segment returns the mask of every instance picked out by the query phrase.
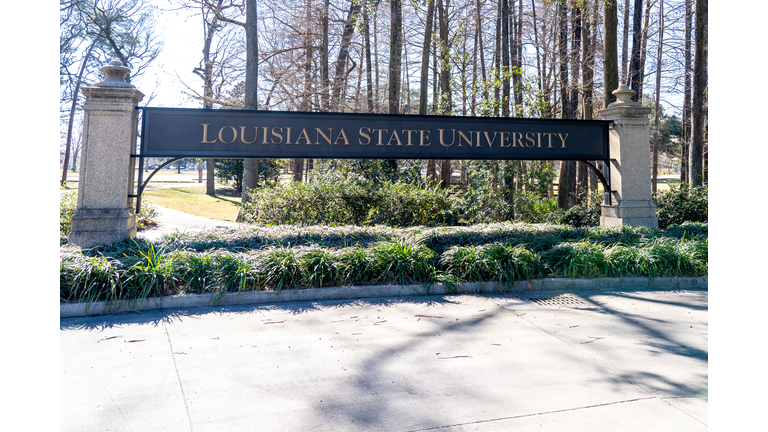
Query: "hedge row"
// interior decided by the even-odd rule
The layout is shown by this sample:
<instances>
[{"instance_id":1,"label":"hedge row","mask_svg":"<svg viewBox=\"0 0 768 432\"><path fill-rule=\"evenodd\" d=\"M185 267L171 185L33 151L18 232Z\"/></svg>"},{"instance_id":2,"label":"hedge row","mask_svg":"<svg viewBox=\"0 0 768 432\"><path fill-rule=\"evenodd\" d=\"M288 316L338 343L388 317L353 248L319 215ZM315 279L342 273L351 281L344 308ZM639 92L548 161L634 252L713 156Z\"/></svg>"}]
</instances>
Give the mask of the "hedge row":
<instances>
[{"instance_id":1,"label":"hedge row","mask_svg":"<svg viewBox=\"0 0 768 432\"><path fill-rule=\"evenodd\" d=\"M492 224L465 228L412 228L408 229L343 227L282 227L270 229L224 230L193 236L179 234L165 237L157 243L143 241L118 244L97 251L63 247L60 261L60 293L62 301L131 299L184 293L225 292L389 283L401 284L442 282L454 287L456 282L495 281L502 283L544 277L655 276L699 276L707 274L707 224L688 224L661 231L634 227L577 229L560 226L512 224Z\"/></svg>"}]
</instances>

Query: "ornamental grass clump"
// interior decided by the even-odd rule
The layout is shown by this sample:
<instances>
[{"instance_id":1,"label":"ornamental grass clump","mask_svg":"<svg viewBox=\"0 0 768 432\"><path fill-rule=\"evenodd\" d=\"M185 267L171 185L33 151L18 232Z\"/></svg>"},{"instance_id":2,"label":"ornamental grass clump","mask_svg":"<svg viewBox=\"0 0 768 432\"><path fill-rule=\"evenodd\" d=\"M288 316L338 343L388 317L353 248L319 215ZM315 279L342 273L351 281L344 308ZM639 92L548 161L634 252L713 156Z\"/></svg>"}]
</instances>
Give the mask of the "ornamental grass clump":
<instances>
[{"instance_id":1,"label":"ornamental grass clump","mask_svg":"<svg viewBox=\"0 0 768 432\"><path fill-rule=\"evenodd\" d=\"M261 287L279 292L283 289L288 288L293 288L302 281L302 275L304 266L296 249L291 247L280 246L266 249L260 252L256 261L258 267L259 283Z\"/></svg>"},{"instance_id":2,"label":"ornamental grass clump","mask_svg":"<svg viewBox=\"0 0 768 432\"><path fill-rule=\"evenodd\" d=\"M125 291L124 298L137 299L160 296L174 293L179 282L174 271L174 253L168 253L162 248L156 248L152 243L142 244L135 242L136 248L129 254L124 254L124 257L120 260L125 269L121 279Z\"/></svg>"},{"instance_id":3,"label":"ornamental grass clump","mask_svg":"<svg viewBox=\"0 0 768 432\"><path fill-rule=\"evenodd\" d=\"M174 262L174 270L178 278L182 283L179 294L188 292L195 293L204 293L214 285L214 270L216 266L212 255L208 253L185 252L177 254L177 258Z\"/></svg>"},{"instance_id":4,"label":"ornamental grass clump","mask_svg":"<svg viewBox=\"0 0 768 432\"><path fill-rule=\"evenodd\" d=\"M125 270L120 262L116 259L100 255L96 256L87 256L80 253L63 253L60 259L60 299L65 302L82 300L88 303L96 301L105 301L109 304L113 303L123 297L123 290L121 278Z\"/></svg>"},{"instance_id":5,"label":"ornamental grass clump","mask_svg":"<svg viewBox=\"0 0 768 432\"><path fill-rule=\"evenodd\" d=\"M235 292L239 293L248 290L254 290L258 289L258 276L256 272L257 264L254 258L245 253L241 253L222 252L214 255L212 261L214 285L216 289L216 297L215 301L218 301L223 294L229 292Z\"/></svg>"},{"instance_id":6,"label":"ornamental grass clump","mask_svg":"<svg viewBox=\"0 0 768 432\"><path fill-rule=\"evenodd\" d=\"M328 248L315 248L307 250L301 254L301 261L303 264L303 285L311 287L320 287L330 285L337 285L343 282L345 275L345 267L339 258L338 253Z\"/></svg>"},{"instance_id":7,"label":"ornamental grass clump","mask_svg":"<svg viewBox=\"0 0 768 432\"><path fill-rule=\"evenodd\" d=\"M439 265L445 272L454 276L459 280L469 282L477 282L494 281L500 284L511 283L520 280L529 279L541 273L542 267L539 256L523 246L496 243L479 246L456 246L452 247L442 254L439 261Z\"/></svg>"},{"instance_id":8,"label":"ornamental grass clump","mask_svg":"<svg viewBox=\"0 0 768 432\"><path fill-rule=\"evenodd\" d=\"M370 249L358 246L346 247L335 252L335 254L341 274L339 275L341 284L364 284L369 283L374 280L381 274L380 261L374 258L374 255L370 253Z\"/></svg>"},{"instance_id":9,"label":"ornamental grass clump","mask_svg":"<svg viewBox=\"0 0 768 432\"><path fill-rule=\"evenodd\" d=\"M640 252L648 255L649 267L649 276L668 276L672 277L689 276L698 276L707 272L707 248L698 241L690 241L665 238L657 238L640 248Z\"/></svg>"},{"instance_id":10,"label":"ornamental grass clump","mask_svg":"<svg viewBox=\"0 0 768 432\"><path fill-rule=\"evenodd\" d=\"M395 241L383 242L373 247L371 251L373 260L372 264L376 269L378 275L376 281L382 283L393 283L404 285L415 283L429 283L435 281L435 275L434 262L436 258L435 252L420 244L415 244L404 238Z\"/></svg>"},{"instance_id":11,"label":"ornamental grass clump","mask_svg":"<svg viewBox=\"0 0 768 432\"><path fill-rule=\"evenodd\" d=\"M605 247L599 244L591 243L587 241L581 241L579 242L567 242L561 243L549 250L542 253L542 260L553 274L561 274L566 277L576 278L577 277L594 277L606 275L606 270Z\"/></svg>"}]
</instances>

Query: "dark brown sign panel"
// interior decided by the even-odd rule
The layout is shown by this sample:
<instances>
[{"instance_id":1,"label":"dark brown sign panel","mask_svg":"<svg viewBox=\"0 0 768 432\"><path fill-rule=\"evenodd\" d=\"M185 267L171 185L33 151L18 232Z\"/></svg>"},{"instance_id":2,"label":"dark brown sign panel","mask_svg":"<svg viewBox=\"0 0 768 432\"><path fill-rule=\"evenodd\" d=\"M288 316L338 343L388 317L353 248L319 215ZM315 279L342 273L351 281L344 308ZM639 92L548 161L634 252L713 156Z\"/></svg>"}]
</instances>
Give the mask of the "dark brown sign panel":
<instances>
[{"instance_id":1,"label":"dark brown sign panel","mask_svg":"<svg viewBox=\"0 0 768 432\"><path fill-rule=\"evenodd\" d=\"M585 160L605 160L609 158L608 135L608 121L560 120L474 117L323 113L156 108L144 108L143 113L141 157L256 158L454 159Z\"/></svg>"}]
</instances>

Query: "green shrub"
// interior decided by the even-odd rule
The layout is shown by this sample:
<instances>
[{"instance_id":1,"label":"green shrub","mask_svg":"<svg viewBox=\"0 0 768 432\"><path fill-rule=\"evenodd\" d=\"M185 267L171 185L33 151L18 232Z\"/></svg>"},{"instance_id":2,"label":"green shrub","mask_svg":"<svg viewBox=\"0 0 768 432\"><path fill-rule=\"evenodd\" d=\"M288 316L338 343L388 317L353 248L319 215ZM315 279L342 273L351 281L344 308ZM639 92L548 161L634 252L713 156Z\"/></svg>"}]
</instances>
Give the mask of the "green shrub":
<instances>
[{"instance_id":1,"label":"green shrub","mask_svg":"<svg viewBox=\"0 0 768 432\"><path fill-rule=\"evenodd\" d=\"M516 191L515 198L515 215L517 220L528 223L560 223L563 216L562 211L558 209L557 197L546 197L542 198L538 193L521 191Z\"/></svg>"},{"instance_id":2,"label":"green shrub","mask_svg":"<svg viewBox=\"0 0 768 432\"><path fill-rule=\"evenodd\" d=\"M286 185L260 188L250 192L250 200L241 207L241 214L246 222L263 225L314 225L318 224L335 225L352 224L362 222L363 215L354 212L347 204L345 196L354 195L360 189L352 182L317 181L319 182L291 182Z\"/></svg>"},{"instance_id":3,"label":"green shrub","mask_svg":"<svg viewBox=\"0 0 768 432\"><path fill-rule=\"evenodd\" d=\"M664 229L672 225L679 225L685 222L708 222L708 190L703 187L691 187L686 183L681 183L678 187L673 186L669 191L657 194L654 200L656 206L659 225L659 229Z\"/></svg>"},{"instance_id":4,"label":"green shrub","mask_svg":"<svg viewBox=\"0 0 768 432\"><path fill-rule=\"evenodd\" d=\"M369 225L384 225L397 227L420 226L454 225L456 218L451 208L451 198L448 192L437 187L421 186L403 183L391 183L385 182L377 189L375 202L371 206L366 222Z\"/></svg>"},{"instance_id":5,"label":"green shrub","mask_svg":"<svg viewBox=\"0 0 768 432\"><path fill-rule=\"evenodd\" d=\"M271 188L261 188L252 192L250 202L243 205L241 213L247 222L265 225L283 225L287 224L306 225L322 224L327 225L366 225L411 226L422 225L431 226L456 223L451 207L451 197L446 191L421 185L402 183L378 182L339 178L322 178L313 182L292 182L288 185Z\"/></svg>"},{"instance_id":6,"label":"green shrub","mask_svg":"<svg viewBox=\"0 0 768 432\"><path fill-rule=\"evenodd\" d=\"M60 235L65 237L68 236L71 231L71 219L76 209L77 203L77 191L69 191L60 194Z\"/></svg>"},{"instance_id":7,"label":"green shrub","mask_svg":"<svg viewBox=\"0 0 768 432\"><path fill-rule=\"evenodd\" d=\"M590 197L582 197L582 203L572 207L564 212L561 221L562 224L569 225L577 228L582 227L596 227L600 225L601 206L602 198L598 194L594 194Z\"/></svg>"}]
</instances>

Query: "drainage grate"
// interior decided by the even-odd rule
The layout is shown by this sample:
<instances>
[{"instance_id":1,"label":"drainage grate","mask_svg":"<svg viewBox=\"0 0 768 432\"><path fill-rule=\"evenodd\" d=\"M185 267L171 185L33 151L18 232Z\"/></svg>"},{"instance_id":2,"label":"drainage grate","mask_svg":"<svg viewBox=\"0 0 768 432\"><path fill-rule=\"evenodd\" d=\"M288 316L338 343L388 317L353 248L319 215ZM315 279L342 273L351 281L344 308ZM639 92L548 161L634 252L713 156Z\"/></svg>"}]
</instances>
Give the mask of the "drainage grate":
<instances>
[{"instance_id":1,"label":"drainage grate","mask_svg":"<svg viewBox=\"0 0 768 432\"><path fill-rule=\"evenodd\" d=\"M560 295L551 297L535 298L531 298L530 300L538 305L543 306L568 307L580 307L591 306L584 302L578 297L574 295L570 294L562 294Z\"/></svg>"}]
</instances>

